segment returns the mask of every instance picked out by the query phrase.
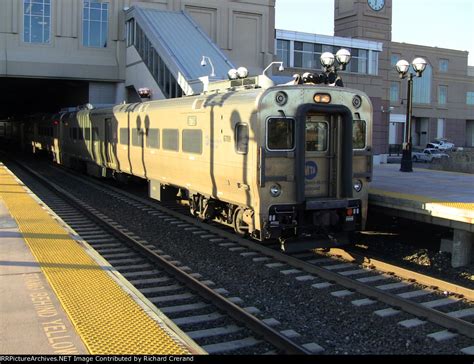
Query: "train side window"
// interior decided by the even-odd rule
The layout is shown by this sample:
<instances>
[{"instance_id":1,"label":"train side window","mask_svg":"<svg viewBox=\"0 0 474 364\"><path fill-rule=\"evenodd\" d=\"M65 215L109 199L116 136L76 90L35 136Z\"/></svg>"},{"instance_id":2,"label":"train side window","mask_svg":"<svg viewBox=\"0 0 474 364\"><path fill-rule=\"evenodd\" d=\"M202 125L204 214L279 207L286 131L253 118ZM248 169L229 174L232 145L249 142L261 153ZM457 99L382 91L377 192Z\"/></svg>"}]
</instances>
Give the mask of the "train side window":
<instances>
[{"instance_id":1,"label":"train side window","mask_svg":"<svg viewBox=\"0 0 474 364\"><path fill-rule=\"evenodd\" d=\"M143 144L143 135L141 129L132 128L132 146L141 147Z\"/></svg>"},{"instance_id":2,"label":"train side window","mask_svg":"<svg viewBox=\"0 0 474 364\"><path fill-rule=\"evenodd\" d=\"M84 139L83 130L82 128L78 128L78 138L79 140L83 140Z\"/></svg>"},{"instance_id":3,"label":"train side window","mask_svg":"<svg viewBox=\"0 0 474 364\"><path fill-rule=\"evenodd\" d=\"M91 132L89 127L88 127L86 128L85 129L85 140L89 141L90 140Z\"/></svg>"},{"instance_id":4,"label":"train side window","mask_svg":"<svg viewBox=\"0 0 474 364\"><path fill-rule=\"evenodd\" d=\"M163 142L162 140L164 150L174 151L178 151L179 149L179 136L178 129L163 129Z\"/></svg>"},{"instance_id":5,"label":"train side window","mask_svg":"<svg viewBox=\"0 0 474 364\"><path fill-rule=\"evenodd\" d=\"M160 136L159 129L148 129L148 132L146 140L146 144L147 148L159 149L160 145Z\"/></svg>"},{"instance_id":6,"label":"train side window","mask_svg":"<svg viewBox=\"0 0 474 364\"><path fill-rule=\"evenodd\" d=\"M184 129L182 132L182 148L183 152L197 154L202 154L202 130L194 129Z\"/></svg>"},{"instance_id":7,"label":"train side window","mask_svg":"<svg viewBox=\"0 0 474 364\"><path fill-rule=\"evenodd\" d=\"M129 132L127 128L120 128L120 144L124 145L128 145L129 141Z\"/></svg>"},{"instance_id":8,"label":"train side window","mask_svg":"<svg viewBox=\"0 0 474 364\"><path fill-rule=\"evenodd\" d=\"M366 121L364 120L353 120L353 149L365 149L366 145Z\"/></svg>"},{"instance_id":9,"label":"train side window","mask_svg":"<svg viewBox=\"0 0 474 364\"><path fill-rule=\"evenodd\" d=\"M295 137L295 123L294 119L288 118L269 118L267 121L267 148L270 150L290 150L294 149Z\"/></svg>"},{"instance_id":10,"label":"train side window","mask_svg":"<svg viewBox=\"0 0 474 364\"><path fill-rule=\"evenodd\" d=\"M247 154L248 150L249 136L249 129L247 124L237 124L236 127L235 133L236 137L235 142L235 148L237 153L240 154Z\"/></svg>"}]
</instances>

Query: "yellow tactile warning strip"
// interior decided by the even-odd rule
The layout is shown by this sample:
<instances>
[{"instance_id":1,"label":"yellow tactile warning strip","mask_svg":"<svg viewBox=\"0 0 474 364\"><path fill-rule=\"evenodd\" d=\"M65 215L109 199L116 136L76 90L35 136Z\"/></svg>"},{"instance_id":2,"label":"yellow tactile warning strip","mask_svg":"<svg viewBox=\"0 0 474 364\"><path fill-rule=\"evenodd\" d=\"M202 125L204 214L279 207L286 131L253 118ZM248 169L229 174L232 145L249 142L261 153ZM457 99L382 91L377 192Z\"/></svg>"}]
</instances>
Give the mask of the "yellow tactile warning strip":
<instances>
[{"instance_id":1,"label":"yellow tactile warning strip","mask_svg":"<svg viewBox=\"0 0 474 364\"><path fill-rule=\"evenodd\" d=\"M169 355L186 355L191 354L188 349L142 310L136 302L120 288L118 284L88 255L46 211L39 206L27 192L4 167L0 165L0 196L4 201L33 253L74 326L91 354L146 354Z\"/></svg>"}]
</instances>

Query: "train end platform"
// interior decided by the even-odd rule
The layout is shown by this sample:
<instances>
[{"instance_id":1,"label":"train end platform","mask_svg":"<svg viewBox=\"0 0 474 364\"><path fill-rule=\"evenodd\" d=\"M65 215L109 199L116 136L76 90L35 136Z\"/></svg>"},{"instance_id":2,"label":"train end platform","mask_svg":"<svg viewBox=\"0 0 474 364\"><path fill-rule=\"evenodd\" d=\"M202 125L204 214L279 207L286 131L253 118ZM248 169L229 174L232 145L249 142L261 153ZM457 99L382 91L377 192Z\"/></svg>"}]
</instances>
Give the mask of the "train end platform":
<instances>
[{"instance_id":1,"label":"train end platform","mask_svg":"<svg viewBox=\"0 0 474 364\"><path fill-rule=\"evenodd\" d=\"M0 162L0 333L0 354L13 355L191 355L207 354L200 347L145 298L105 261L84 241L74 240L71 236L72 231L30 191Z\"/></svg>"},{"instance_id":2,"label":"train end platform","mask_svg":"<svg viewBox=\"0 0 474 364\"><path fill-rule=\"evenodd\" d=\"M441 249L452 253L452 267L458 267L468 265L473 261L474 251L474 175L417 168L413 168L413 172L399 172L400 164L382 164L374 166L373 180L369 190L369 208L380 209L389 214L422 222L453 228L453 240L442 240Z\"/></svg>"}]
</instances>

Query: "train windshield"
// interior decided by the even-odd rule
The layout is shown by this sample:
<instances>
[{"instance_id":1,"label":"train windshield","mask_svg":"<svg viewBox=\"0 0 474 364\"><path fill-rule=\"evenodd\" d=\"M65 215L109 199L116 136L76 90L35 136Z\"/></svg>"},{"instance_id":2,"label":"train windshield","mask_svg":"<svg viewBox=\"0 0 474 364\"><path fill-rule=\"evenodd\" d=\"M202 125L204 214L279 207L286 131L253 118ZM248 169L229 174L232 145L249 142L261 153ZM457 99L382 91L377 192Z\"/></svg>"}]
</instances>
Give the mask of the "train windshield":
<instances>
[{"instance_id":1,"label":"train windshield","mask_svg":"<svg viewBox=\"0 0 474 364\"><path fill-rule=\"evenodd\" d=\"M270 150L290 150L294 149L295 139L295 120L290 118L271 118L267 120L267 148Z\"/></svg>"},{"instance_id":2,"label":"train windshield","mask_svg":"<svg viewBox=\"0 0 474 364\"><path fill-rule=\"evenodd\" d=\"M365 149L366 145L366 124L365 120L353 120L353 149Z\"/></svg>"}]
</instances>

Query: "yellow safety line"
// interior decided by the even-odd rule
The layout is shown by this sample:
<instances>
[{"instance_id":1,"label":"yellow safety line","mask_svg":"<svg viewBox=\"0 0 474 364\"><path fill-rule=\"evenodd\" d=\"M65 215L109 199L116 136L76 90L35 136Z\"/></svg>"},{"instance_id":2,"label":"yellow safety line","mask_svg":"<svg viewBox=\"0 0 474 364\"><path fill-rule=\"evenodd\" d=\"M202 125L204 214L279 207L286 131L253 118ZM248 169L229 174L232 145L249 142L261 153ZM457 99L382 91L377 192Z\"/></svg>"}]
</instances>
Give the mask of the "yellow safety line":
<instances>
[{"instance_id":1,"label":"yellow safety line","mask_svg":"<svg viewBox=\"0 0 474 364\"><path fill-rule=\"evenodd\" d=\"M22 186L17 183L2 165L0 169L0 196L15 219L23 236L76 329L91 354L147 354L170 355L186 355L190 353L183 344L174 339L171 334L166 332L166 328L146 314L134 300L122 290L119 286L67 233L47 212L38 205Z\"/></svg>"}]
</instances>

